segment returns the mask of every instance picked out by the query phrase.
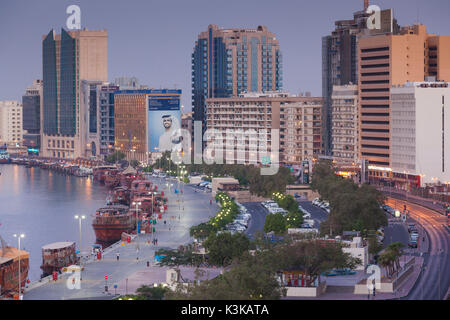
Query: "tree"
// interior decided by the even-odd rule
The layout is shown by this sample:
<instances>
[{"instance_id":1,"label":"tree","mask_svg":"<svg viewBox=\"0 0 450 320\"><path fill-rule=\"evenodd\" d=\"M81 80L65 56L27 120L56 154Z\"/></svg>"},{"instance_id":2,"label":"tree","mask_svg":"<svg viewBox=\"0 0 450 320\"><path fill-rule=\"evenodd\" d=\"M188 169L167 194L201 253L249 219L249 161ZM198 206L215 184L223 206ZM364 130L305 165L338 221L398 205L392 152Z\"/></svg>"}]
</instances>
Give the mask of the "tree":
<instances>
[{"instance_id":1,"label":"tree","mask_svg":"<svg viewBox=\"0 0 450 320\"><path fill-rule=\"evenodd\" d=\"M389 245L379 256L378 263L386 269L386 274L390 277L397 271L400 269L400 264L399 260L403 253L403 249L404 245L399 242L394 242Z\"/></svg>"},{"instance_id":2,"label":"tree","mask_svg":"<svg viewBox=\"0 0 450 320\"><path fill-rule=\"evenodd\" d=\"M139 166L140 164L141 163L137 160L133 159L134 160L130 160L130 165L135 168Z\"/></svg>"},{"instance_id":3,"label":"tree","mask_svg":"<svg viewBox=\"0 0 450 320\"><path fill-rule=\"evenodd\" d=\"M123 160L126 156L125 154L119 151L116 151L106 157L106 162L111 163L117 163L119 161Z\"/></svg>"},{"instance_id":4,"label":"tree","mask_svg":"<svg viewBox=\"0 0 450 320\"><path fill-rule=\"evenodd\" d=\"M349 179L344 179L336 174L331 162L326 160L321 160L315 166L313 171L311 187L320 193L321 197L329 201L331 211L328 219L321 224L321 234L342 234L343 231L348 230L362 231L367 230L375 230L382 226L387 225L387 219L384 211L380 208L380 204L383 203L384 199L381 193L371 186L367 185L359 186Z\"/></svg>"},{"instance_id":5,"label":"tree","mask_svg":"<svg viewBox=\"0 0 450 320\"><path fill-rule=\"evenodd\" d=\"M165 295L168 291L169 289L164 287L160 285L156 287L151 287L144 285L143 285L137 289L136 292L138 295L142 296L147 300L163 300Z\"/></svg>"},{"instance_id":6,"label":"tree","mask_svg":"<svg viewBox=\"0 0 450 320\"><path fill-rule=\"evenodd\" d=\"M244 252L248 251L250 243L250 241L247 236L241 233L232 234L228 232L222 232L224 233L217 234L211 233L207 239L204 243L204 247L208 250L208 260L211 264L219 266L225 266L230 265L234 258L240 257Z\"/></svg>"},{"instance_id":7,"label":"tree","mask_svg":"<svg viewBox=\"0 0 450 320\"><path fill-rule=\"evenodd\" d=\"M375 231L371 230L373 231L370 231L367 238L368 242L368 252L373 256L377 255L382 249L383 245L379 242Z\"/></svg>"},{"instance_id":8,"label":"tree","mask_svg":"<svg viewBox=\"0 0 450 320\"><path fill-rule=\"evenodd\" d=\"M342 246L336 243L330 243L324 244L316 240L303 240L295 242L289 241L273 246L264 247L252 253L244 252L240 257L236 258L223 274L213 279L189 286L186 292L179 288L174 292L166 293L166 299L200 300L272 300L279 299L286 295L286 290L277 279L283 270L295 270L302 271L312 283L319 277L322 272L335 268L347 268L354 269L361 261L342 251Z\"/></svg>"},{"instance_id":9,"label":"tree","mask_svg":"<svg viewBox=\"0 0 450 320\"><path fill-rule=\"evenodd\" d=\"M357 265L361 263L360 259L351 257L350 253L344 253L341 244L333 242L325 243L312 239L314 240L304 240L283 244L279 250L276 259L278 261L280 270L289 269L295 269L304 273L310 283L313 283L318 277L319 279L321 273L336 268L342 269L344 268L355 269Z\"/></svg>"},{"instance_id":10,"label":"tree","mask_svg":"<svg viewBox=\"0 0 450 320\"><path fill-rule=\"evenodd\" d=\"M271 265L266 263L262 254L256 253L254 256L248 253L244 253L237 263L232 265L228 271L211 280L203 281L200 285L196 284L189 287L186 293L179 289L166 295L166 299L201 300L274 300L279 299L285 295L285 290L281 287L276 278L276 271Z\"/></svg>"},{"instance_id":11,"label":"tree","mask_svg":"<svg viewBox=\"0 0 450 320\"><path fill-rule=\"evenodd\" d=\"M280 213L276 213L274 214L268 214L265 219L264 230L265 233L274 232L278 235L280 235L285 234L287 229L286 220L284 216Z\"/></svg>"},{"instance_id":12,"label":"tree","mask_svg":"<svg viewBox=\"0 0 450 320\"><path fill-rule=\"evenodd\" d=\"M285 218L286 220L286 228L300 228L303 223L303 213L301 213L297 208L297 211L291 212L288 213Z\"/></svg>"}]
</instances>

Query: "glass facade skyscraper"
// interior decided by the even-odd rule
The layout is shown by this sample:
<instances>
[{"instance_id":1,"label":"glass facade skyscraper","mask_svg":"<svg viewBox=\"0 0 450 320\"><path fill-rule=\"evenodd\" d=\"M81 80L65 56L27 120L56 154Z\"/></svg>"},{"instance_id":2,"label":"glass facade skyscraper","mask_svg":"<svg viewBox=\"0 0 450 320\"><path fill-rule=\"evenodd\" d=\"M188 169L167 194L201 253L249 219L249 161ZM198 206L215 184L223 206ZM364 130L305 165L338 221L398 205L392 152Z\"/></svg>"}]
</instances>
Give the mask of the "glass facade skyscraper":
<instances>
[{"instance_id":1,"label":"glass facade skyscraper","mask_svg":"<svg viewBox=\"0 0 450 320\"><path fill-rule=\"evenodd\" d=\"M92 144L87 133L96 134L98 129L96 125L97 110L96 99L83 99L81 89L82 80L103 82L107 80L107 40L108 36L106 30L97 31L84 29L67 31L61 28L61 34L56 34L52 29L43 39L42 45L43 63L43 121L42 136L43 156L62 158L71 158L84 157L92 155ZM89 104L84 103L89 100Z\"/></svg>"},{"instance_id":2,"label":"glass facade skyscraper","mask_svg":"<svg viewBox=\"0 0 450 320\"><path fill-rule=\"evenodd\" d=\"M200 34L196 42L192 56L192 103L194 114L194 120L201 121L206 125L206 98L222 98L236 96L244 92L257 92L282 90L282 57L278 42L274 34L267 31L266 26L260 26L256 29L221 29L215 25L210 25L207 31Z\"/></svg>"}]
</instances>

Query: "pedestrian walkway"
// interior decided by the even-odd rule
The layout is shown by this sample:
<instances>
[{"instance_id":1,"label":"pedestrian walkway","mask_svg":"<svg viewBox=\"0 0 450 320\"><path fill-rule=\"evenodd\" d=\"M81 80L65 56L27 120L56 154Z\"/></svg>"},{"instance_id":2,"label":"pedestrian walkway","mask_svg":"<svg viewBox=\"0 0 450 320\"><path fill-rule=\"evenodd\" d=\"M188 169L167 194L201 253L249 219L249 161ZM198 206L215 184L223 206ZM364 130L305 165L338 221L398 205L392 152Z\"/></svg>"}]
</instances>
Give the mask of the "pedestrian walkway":
<instances>
[{"instance_id":1,"label":"pedestrian walkway","mask_svg":"<svg viewBox=\"0 0 450 320\"><path fill-rule=\"evenodd\" d=\"M105 299L111 299L115 291L122 290L121 284L124 280L140 270L147 268L147 262L152 263L154 259L155 251L161 248L176 248L192 241L188 231L191 226L207 221L213 210L217 211L218 207L215 203L209 205L211 194L196 193L188 188L184 188L182 205L176 203L177 197L173 191L164 190L168 200L168 209L166 214L180 216L179 220L170 222L170 231L167 223L165 227L160 219L155 226L156 230L155 234L142 234L133 237L131 243L122 242L120 241L104 250L101 260L95 260L91 257L83 263L84 269L81 273L80 289L75 289L66 282L71 274L59 275L58 280L29 286L24 293L24 300L31 300L35 299L44 300L75 299L97 299L103 295ZM155 179L159 190L164 189L161 183ZM156 246L150 242L155 238L159 239ZM117 261L117 253L119 253L119 261Z\"/></svg>"}]
</instances>

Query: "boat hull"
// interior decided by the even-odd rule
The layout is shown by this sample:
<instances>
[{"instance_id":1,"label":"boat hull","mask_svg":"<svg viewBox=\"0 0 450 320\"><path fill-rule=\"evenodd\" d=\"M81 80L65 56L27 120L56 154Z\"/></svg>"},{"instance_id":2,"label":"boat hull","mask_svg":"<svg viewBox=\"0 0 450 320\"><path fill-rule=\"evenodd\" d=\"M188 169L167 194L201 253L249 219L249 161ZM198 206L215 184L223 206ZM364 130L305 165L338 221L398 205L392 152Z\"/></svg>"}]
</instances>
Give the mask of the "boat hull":
<instances>
[{"instance_id":1,"label":"boat hull","mask_svg":"<svg viewBox=\"0 0 450 320\"><path fill-rule=\"evenodd\" d=\"M103 243L113 243L119 241L121 238L122 233L129 233L135 229L135 225L131 224L113 224L109 225L97 224L93 224L93 228L96 236L97 241Z\"/></svg>"}]
</instances>

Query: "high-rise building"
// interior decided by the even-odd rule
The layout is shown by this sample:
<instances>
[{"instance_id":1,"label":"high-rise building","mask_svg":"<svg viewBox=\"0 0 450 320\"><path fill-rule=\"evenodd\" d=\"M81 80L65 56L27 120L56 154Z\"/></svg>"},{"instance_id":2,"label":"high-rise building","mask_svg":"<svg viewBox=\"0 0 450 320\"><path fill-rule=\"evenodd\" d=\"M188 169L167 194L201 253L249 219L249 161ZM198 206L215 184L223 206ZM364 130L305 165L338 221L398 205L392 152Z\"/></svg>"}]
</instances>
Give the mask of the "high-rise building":
<instances>
[{"instance_id":1,"label":"high-rise building","mask_svg":"<svg viewBox=\"0 0 450 320\"><path fill-rule=\"evenodd\" d=\"M41 116L42 110L41 110L43 95L42 96L43 85L42 80L33 80L33 85L27 88L25 95L22 96L23 116L23 145L29 148L39 150L41 146L40 142L41 140L41 124L42 120Z\"/></svg>"},{"instance_id":2,"label":"high-rise building","mask_svg":"<svg viewBox=\"0 0 450 320\"><path fill-rule=\"evenodd\" d=\"M194 127L193 112L189 112L185 113L182 113L181 118L181 128L188 131L190 133L191 139L191 146L193 146L194 132Z\"/></svg>"},{"instance_id":3,"label":"high-rise building","mask_svg":"<svg viewBox=\"0 0 450 320\"><path fill-rule=\"evenodd\" d=\"M222 98L236 96L244 92L257 92L282 90L282 57L278 41L273 33L269 32L265 26L259 26L255 29L221 29L215 25L209 25L207 31L200 34L196 42L192 56L192 103L195 121L202 121L205 126L206 116L206 98Z\"/></svg>"},{"instance_id":4,"label":"high-rise building","mask_svg":"<svg viewBox=\"0 0 450 320\"><path fill-rule=\"evenodd\" d=\"M369 0L364 0L364 10L355 12L352 20L341 20L335 22L336 29L329 35L322 38L322 94L325 99L325 106L323 109L323 136L325 154L331 154L332 100L333 86L338 85L358 84L358 56L357 45L358 39L361 33L370 35L392 33L398 33L399 27L393 16L393 9L382 10L376 18L380 20L379 24L376 29L372 26L367 26L368 18L372 19L372 12L369 7Z\"/></svg>"},{"instance_id":5,"label":"high-rise building","mask_svg":"<svg viewBox=\"0 0 450 320\"><path fill-rule=\"evenodd\" d=\"M358 164L359 154L359 121L358 98L358 90L357 85L346 85L342 86L333 86L332 103L332 155L337 164L341 166L352 165Z\"/></svg>"},{"instance_id":6,"label":"high-rise building","mask_svg":"<svg viewBox=\"0 0 450 320\"><path fill-rule=\"evenodd\" d=\"M22 144L23 135L22 124L22 105L17 101L0 101L0 145L11 145Z\"/></svg>"},{"instance_id":7,"label":"high-rise building","mask_svg":"<svg viewBox=\"0 0 450 320\"><path fill-rule=\"evenodd\" d=\"M424 184L450 184L450 90L448 82L421 82L419 83L409 83L391 88L391 126L392 132L391 151L390 149L393 175L396 185L408 191L411 186L418 187Z\"/></svg>"},{"instance_id":8,"label":"high-rise building","mask_svg":"<svg viewBox=\"0 0 450 320\"><path fill-rule=\"evenodd\" d=\"M157 90L153 89L145 90L119 90L114 93L114 112L115 150L123 152L126 156L126 160L137 160L143 162L148 162L150 153L155 152L164 152L172 149L172 143L175 136L175 130L181 130L181 121L180 106L181 90L161 89Z\"/></svg>"},{"instance_id":9,"label":"high-rise building","mask_svg":"<svg viewBox=\"0 0 450 320\"><path fill-rule=\"evenodd\" d=\"M81 80L81 101L83 102L80 104L86 108L86 120L81 122L84 123L83 127L85 128L84 133L84 139L86 142L85 148L83 151L83 155L86 157L97 157L100 153L100 123L99 119L100 111L99 113L98 87L104 83L102 81L88 80Z\"/></svg>"},{"instance_id":10,"label":"high-rise building","mask_svg":"<svg viewBox=\"0 0 450 320\"><path fill-rule=\"evenodd\" d=\"M272 136L272 129L279 129L279 138L279 162L287 164L300 164L302 160L311 159L321 154L321 110L323 106L323 99L315 97L291 96L287 93L275 92L266 92L264 93L243 93L239 97L207 99L207 129L212 131L213 138L207 144L207 148L214 148L221 145L225 150L223 156L224 161L249 163L252 159L264 164L266 160L274 162L278 159L262 159L268 156L263 153L257 154L260 150L275 151L273 143L276 138ZM231 143L227 148L229 130L237 136L236 144ZM242 148L242 152L237 151Z\"/></svg>"},{"instance_id":11,"label":"high-rise building","mask_svg":"<svg viewBox=\"0 0 450 320\"><path fill-rule=\"evenodd\" d=\"M450 37L427 34L426 27L422 25L416 25L409 27L403 27L398 35L391 34L372 36L362 36L358 41L359 65L360 140L360 148L361 158L368 160L371 165L383 167L391 167L390 153L392 128L390 123L391 109L390 90L392 86L402 85L407 82L424 81L427 76L435 76L438 81L450 81Z\"/></svg>"},{"instance_id":12,"label":"high-rise building","mask_svg":"<svg viewBox=\"0 0 450 320\"><path fill-rule=\"evenodd\" d=\"M44 157L73 158L86 157L87 144L86 133L89 106L85 105L81 90L82 80L107 81L107 48L108 36L106 30L96 31L86 29L66 32L63 28L60 35L55 34L54 30L50 31L48 35L43 36L43 122L43 132L41 142Z\"/></svg>"},{"instance_id":13,"label":"high-rise building","mask_svg":"<svg viewBox=\"0 0 450 320\"><path fill-rule=\"evenodd\" d=\"M114 132L115 128L114 119L114 93L120 89L119 85L105 83L97 87L97 105L99 106L97 114L98 116L98 122L100 145L100 156L105 157L114 151L114 145L115 139Z\"/></svg>"}]
</instances>

